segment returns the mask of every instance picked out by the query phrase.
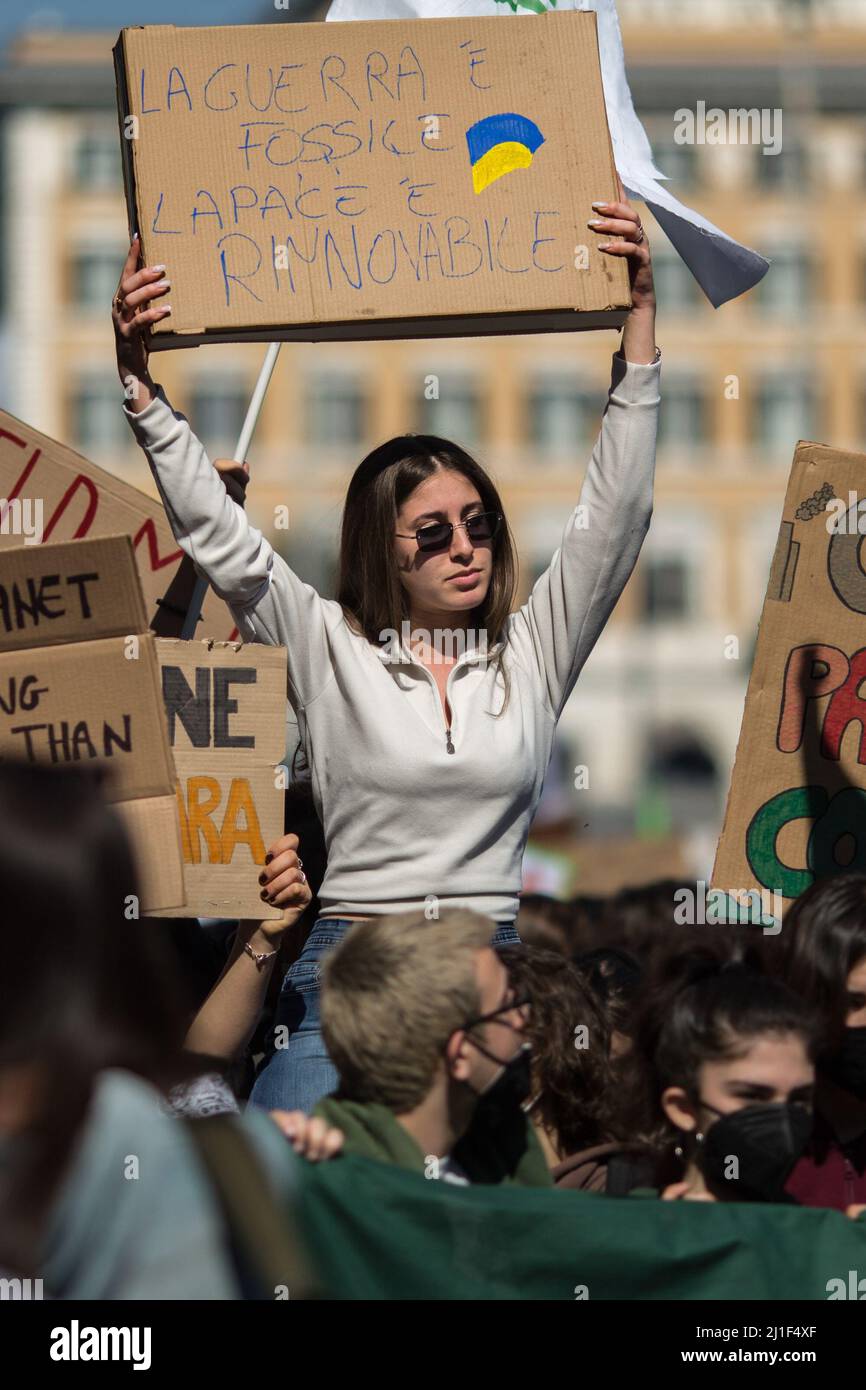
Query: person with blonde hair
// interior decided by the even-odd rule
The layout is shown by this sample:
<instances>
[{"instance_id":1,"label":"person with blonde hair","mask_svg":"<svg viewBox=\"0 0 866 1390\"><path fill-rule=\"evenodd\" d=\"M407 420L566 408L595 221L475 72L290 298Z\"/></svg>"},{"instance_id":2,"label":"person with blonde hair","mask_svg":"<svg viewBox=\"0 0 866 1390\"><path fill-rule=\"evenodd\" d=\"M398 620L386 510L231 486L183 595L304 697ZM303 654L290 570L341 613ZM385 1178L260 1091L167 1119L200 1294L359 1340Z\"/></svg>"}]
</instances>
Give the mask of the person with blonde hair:
<instances>
[{"instance_id":1,"label":"person with blonde hair","mask_svg":"<svg viewBox=\"0 0 866 1390\"><path fill-rule=\"evenodd\" d=\"M500 956L490 945L491 919L471 910L450 909L431 922L418 913L397 914L356 924L327 958L322 971L322 1028L328 1050L340 1077L337 1092L318 1103L313 1115L344 1135L342 1151L393 1164L436 1180L551 1186L551 1179L537 1137L522 1108L530 1084L529 1049L524 1036L530 1001L516 998Z\"/></svg>"}]
</instances>

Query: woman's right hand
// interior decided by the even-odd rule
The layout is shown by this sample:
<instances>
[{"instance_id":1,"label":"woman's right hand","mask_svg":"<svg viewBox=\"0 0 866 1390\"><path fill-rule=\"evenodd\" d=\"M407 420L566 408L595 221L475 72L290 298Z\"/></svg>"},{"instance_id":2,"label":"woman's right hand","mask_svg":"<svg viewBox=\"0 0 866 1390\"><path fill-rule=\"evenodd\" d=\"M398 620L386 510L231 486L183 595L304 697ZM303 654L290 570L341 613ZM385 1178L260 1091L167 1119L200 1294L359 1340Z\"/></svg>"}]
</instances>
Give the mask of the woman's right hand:
<instances>
[{"instance_id":1,"label":"woman's right hand","mask_svg":"<svg viewBox=\"0 0 866 1390\"><path fill-rule=\"evenodd\" d=\"M117 365L121 381L128 388L130 375L137 389L129 394L130 407L134 410L143 409L150 399L148 365L148 352L144 335L147 326L170 314L170 304L151 304L151 301L167 294L170 283L165 277L165 266L138 268L141 255L140 240L137 234L132 241L112 305L112 318L115 335ZM144 384L144 390L139 389L139 383Z\"/></svg>"},{"instance_id":2,"label":"woman's right hand","mask_svg":"<svg viewBox=\"0 0 866 1390\"><path fill-rule=\"evenodd\" d=\"M220 475L230 497L240 505L244 507L246 490L249 480L249 464L245 462L241 464L234 460L216 459L214 463L214 467Z\"/></svg>"},{"instance_id":3,"label":"woman's right hand","mask_svg":"<svg viewBox=\"0 0 866 1390\"><path fill-rule=\"evenodd\" d=\"M271 905L292 911L296 914L288 926L293 924L310 903L312 896L298 853L299 843L298 835L292 833L281 836L268 849L264 866L258 879L261 889L261 898ZM263 930L284 929L284 924L266 922L261 923Z\"/></svg>"}]
</instances>

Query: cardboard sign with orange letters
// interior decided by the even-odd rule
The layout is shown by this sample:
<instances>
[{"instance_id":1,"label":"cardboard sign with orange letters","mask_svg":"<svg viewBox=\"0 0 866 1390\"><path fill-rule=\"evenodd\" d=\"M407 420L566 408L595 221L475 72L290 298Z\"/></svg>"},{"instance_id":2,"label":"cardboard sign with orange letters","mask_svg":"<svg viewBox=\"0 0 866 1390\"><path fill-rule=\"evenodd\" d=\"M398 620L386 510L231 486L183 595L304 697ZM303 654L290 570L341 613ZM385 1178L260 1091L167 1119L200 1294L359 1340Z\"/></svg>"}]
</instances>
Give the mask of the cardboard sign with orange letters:
<instances>
[{"instance_id":1,"label":"cardboard sign with orange letters","mask_svg":"<svg viewBox=\"0 0 866 1390\"><path fill-rule=\"evenodd\" d=\"M286 774L281 762L285 752L286 656L285 648L251 644L157 638L156 644L169 737L177 773L176 796L182 848L186 907L176 915L270 920L281 914L261 901L258 879L268 847L283 833Z\"/></svg>"}]
</instances>

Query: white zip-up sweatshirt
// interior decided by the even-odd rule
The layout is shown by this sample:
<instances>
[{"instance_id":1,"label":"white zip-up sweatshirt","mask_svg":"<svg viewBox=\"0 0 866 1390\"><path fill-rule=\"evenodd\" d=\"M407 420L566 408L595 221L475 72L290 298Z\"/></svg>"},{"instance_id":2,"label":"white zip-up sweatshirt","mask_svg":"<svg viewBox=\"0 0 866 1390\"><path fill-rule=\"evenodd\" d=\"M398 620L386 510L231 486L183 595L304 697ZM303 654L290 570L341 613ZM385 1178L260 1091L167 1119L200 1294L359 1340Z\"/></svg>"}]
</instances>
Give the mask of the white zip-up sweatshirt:
<instances>
[{"instance_id":1,"label":"white zip-up sweatshirt","mask_svg":"<svg viewBox=\"0 0 866 1390\"><path fill-rule=\"evenodd\" d=\"M466 649L449 672L446 692L453 719L448 736L442 702L431 672L413 660L404 643L391 640L381 651L347 624L338 602L324 598L296 575L232 499L184 415L173 410L162 389L140 414L121 406L145 451L177 542L228 605L244 640L287 647L287 690L311 769L313 798L324 829L328 860L320 897L322 915L373 915L425 909L431 918L448 906L472 907L503 924L515 920L524 848L549 761L557 719L633 568L651 517L661 363L632 364L615 353L609 396L577 505L565 526L562 542L523 606L509 616L500 644ZM512 685L507 708L497 719L504 692L493 659L503 647Z\"/></svg>"}]
</instances>

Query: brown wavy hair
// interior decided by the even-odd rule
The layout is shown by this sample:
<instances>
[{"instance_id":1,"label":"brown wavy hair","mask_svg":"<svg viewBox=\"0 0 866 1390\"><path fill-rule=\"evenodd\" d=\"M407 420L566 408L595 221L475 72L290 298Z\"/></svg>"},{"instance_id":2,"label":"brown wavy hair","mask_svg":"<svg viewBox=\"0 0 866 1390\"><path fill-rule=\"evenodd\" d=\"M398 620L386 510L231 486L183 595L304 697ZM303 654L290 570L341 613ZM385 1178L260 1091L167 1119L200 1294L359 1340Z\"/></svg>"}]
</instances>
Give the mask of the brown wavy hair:
<instances>
[{"instance_id":1,"label":"brown wavy hair","mask_svg":"<svg viewBox=\"0 0 866 1390\"><path fill-rule=\"evenodd\" d=\"M516 551L499 492L484 468L460 446L436 435L406 434L391 439L373 449L356 468L348 488L343 512L336 598L349 622L376 646L382 645L386 631L399 631L403 621L409 618L408 603L394 558L394 520L408 497L438 470L459 472L477 489L484 509L498 512L504 518L492 540L492 576L485 599L472 611L473 625L485 633L489 649L500 639L515 599L517 569ZM505 710L509 693L508 678L500 652L494 659L504 685L505 698L497 716Z\"/></svg>"},{"instance_id":2,"label":"brown wavy hair","mask_svg":"<svg viewBox=\"0 0 866 1390\"><path fill-rule=\"evenodd\" d=\"M500 953L517 995L528 994L531 1000L526 1038L532 1049L533 1088L538 1097L534 1111L564 1157L581 1150L620 1137L609 1129L607 1118L607 1099L611 1078L609 1055L610 1031L604 1011L573 963L559 952L538 947L516 946L501 948ZM589 1046L577 1047L577 1027L586 1026Z\"/></svg>"}]
</instances>

